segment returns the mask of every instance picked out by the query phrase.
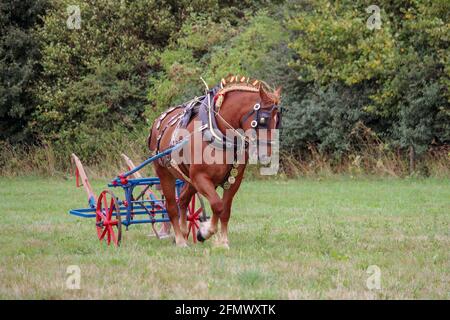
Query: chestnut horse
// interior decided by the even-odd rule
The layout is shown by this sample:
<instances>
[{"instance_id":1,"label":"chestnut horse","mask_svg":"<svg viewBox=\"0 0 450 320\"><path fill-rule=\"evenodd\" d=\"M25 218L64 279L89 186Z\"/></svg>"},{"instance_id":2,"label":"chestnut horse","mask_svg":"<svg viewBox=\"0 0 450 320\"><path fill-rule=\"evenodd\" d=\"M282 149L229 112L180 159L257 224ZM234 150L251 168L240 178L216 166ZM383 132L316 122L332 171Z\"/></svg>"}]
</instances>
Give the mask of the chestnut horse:
<instances>
[{"instance_id":1,"label":"chestnut horse","mask_svg":"<svg viewBox=\"0 0 450 320\"><path fill-rule=\"evenodd\" d=\"M280 88L273 91L263 82L243 77L232 76L222 80L220 84L205 95L180 106L171 108L162 114L153 124L148 140L148 146L151 152L156 153L171 147L176 143L177 130L182 127L192 134L192 138L196 138L194 122L204 124L196 134L200 134L202 152L209 146L215 148L225 141L225 131L230 130L236 132L238 128L244 131L253 128L258 140L260 130L266 129L268 133L266 142L270 151L272 129L277 129L280 123L279 105L280 99ZM248 148L244 148L244 161L239 162L226 163L225 158L229 159L230 153L236 153L236 144L231 148L226 148L222 153L223 163L176 163L170 157L154 162L155 171L160 180L162 190L166 198L166 206L175 235L175 241L177 246L185 247L188 230L186 220L187 208L191 199L197 192L208 199L213 213L210 221L203 223L197 235L198 240L203 241L209 238L216 233L219 220L221 224L221 231L218 243L228 249L228 222L230 217L233 198L240 186L249 157ZM177 201L176 197L175 182L177 178L186 182ZM215 189L219 186L225 186L222 199ZM194 143L187 149L194 153ZM216 145L211 143L215 139ZM231 155L234 160L236 155Z\"/></svg>"}]
</instances>

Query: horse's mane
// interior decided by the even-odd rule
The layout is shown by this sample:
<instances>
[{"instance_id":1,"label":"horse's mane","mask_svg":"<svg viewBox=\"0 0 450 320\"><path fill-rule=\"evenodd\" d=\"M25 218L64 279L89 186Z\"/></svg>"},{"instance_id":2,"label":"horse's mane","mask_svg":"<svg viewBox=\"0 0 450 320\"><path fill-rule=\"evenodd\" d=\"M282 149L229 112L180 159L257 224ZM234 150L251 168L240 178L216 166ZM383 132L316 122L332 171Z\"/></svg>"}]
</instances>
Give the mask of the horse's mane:
<instances>
[{"instance_id":1,"label":"horse's mane","mask_svg":"<svg viewBox=\"0 0 450 320\"><path fill-rule=\"evenodd\" d=\"M221 89L218 93L219 96L224 96L227 92L236 91L259 92L262 90L267 98L270 100L269 102L277 104L279 103L280 99L279 95L265 82L261 80L255 79L248 77L236 75L229 75L222 79L219 85ZM219 105L221 102L219 99Z\"/></svg>"},{"instance_id":2,"label":"horse's mane","mask_svg":"<svg viewBox=\"0 0 450 320\"><path fill-rule=\"evenodd\" d=\"M244 76L234 75L231 74L226 77L222 78L222 79L220 84L221 88L226 88L232 86L238 85L249 88L258 89L258 91L262 85L267 91L271 91L272 90L270 86L265 82L257 79Z\"/></svg>"}]
</instances>

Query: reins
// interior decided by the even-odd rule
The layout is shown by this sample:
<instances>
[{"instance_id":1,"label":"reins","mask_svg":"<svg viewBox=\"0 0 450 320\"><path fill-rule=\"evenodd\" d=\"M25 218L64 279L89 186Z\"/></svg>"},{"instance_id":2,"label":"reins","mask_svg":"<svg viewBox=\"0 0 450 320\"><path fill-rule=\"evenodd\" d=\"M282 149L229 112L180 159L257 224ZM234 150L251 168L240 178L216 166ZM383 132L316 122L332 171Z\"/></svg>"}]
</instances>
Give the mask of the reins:
<instances>
[{"instance_id":1,"label":"reins","mask_svg":"<svg viewBox=\"0 0 450 320\"><path fill-rule=\"evenodd\" d=\"M206 88L205 93L208 98L208 104L207 106L210 118L212 112L217 117L222 120L225 124L235 135L239 137L246 147L251 142L248 138L231 125L220 113L220 108L225 98L226 93L234 91L259 92L257 88L248 86L248 82L243 84L241 83L245 77L243 77L240 82L224 88L217 93L214 98L215 103L212 107L209 92L209 88L203 78L201 78ZM260 126L267 128L270 124L271 113L275 110L279 110L279 106L275 103L270 107L262 108L260 103L256 103L250 111L240 121L241 128L249 117L255 114L255 116L251 123L252 128L256 129ZM210 124L209 128L212 135L219 139L221 138L215 133L210 120ZM274 140L259 140L261 143L269 145L274 144ZM252 85L256 85L260 82L265 84L268 87L267 83L256 80ZM225 80L222 80L221 85L225 85ZM264 113L264 117L260 117L261 113ZM279 120L276 126L278 128ZM238 78L236 75L236 81ZM216 109L217 105L218 112Z\"/></svg>"},{"instance_id":2,"label":"reins","mask_svg":"<svg viewBox=\"0 0 450 320\"><path fill-rule=\"evenodd\" d=\"M159 150L159 143L167 128L176 124L170 140L170 147L186 143L197 132L203 132L204 141L207 141L215 148L227 151L233 148L234 152L233 166L228 174L228 187L234 183L236 171L237 159L238 154L248 151L250 144L257 141L263 145L273 145L276 141L258 139L257 135L254 133L249 137L242 133L243 126L248 119L253 116L250 125L252 129L269 129L272 116L274 110L280 110L275 100L272 101L273 104L269 107L262 107L262 100L258 101L249 112L245 114L243 118L239 120L239 128L233 127L220 113L220 108L224 101L226 93L236 91L258 93L262 88L255 86L260 82L256 80L252 83L244 82L245 78L241 78L239 83L238 77L233 77L227 85L225 80L222 80L221 85L210 90L205 81L201 78L205 86L205 95L199 98L195 98L187 103L178 107L172 108L161 115L155 127L159 130L162 122L167 115L177 108L184 107L184 111L171 117L167 125L159 134L157 138L157 145L156 149ZM181 139L177 139L177 133L180 128L185 128L191 119L190 115L193 109L199 102L198 114L202 123L201 127L191 132L186 136ZM168 156L165 162L168 166L173 167L186 181L190 183L190 179L181 169L174 159ZM226 127L234 134L233 138L219 129L217 122L218 120L223 122ZM276 126L278 129L278 120ZM233 79L237 81L233 83Z\"/></svg>"}]
</instances>

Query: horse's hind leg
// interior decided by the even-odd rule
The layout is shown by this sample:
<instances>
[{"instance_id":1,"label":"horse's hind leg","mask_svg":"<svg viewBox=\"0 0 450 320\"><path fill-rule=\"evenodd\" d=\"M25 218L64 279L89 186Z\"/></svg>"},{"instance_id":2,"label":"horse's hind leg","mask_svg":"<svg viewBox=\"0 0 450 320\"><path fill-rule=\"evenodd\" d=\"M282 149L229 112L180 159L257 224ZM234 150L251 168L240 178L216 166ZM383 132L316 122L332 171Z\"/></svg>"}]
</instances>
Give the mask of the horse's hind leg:
<instances>
[{"instance_id":1,"label":"horse's hind leg","mask_svg":"<svg viewBox=\"0 0 450 320\"><path fill-rule=\"evenodd\" d=\"M181 192L180 198L179 198L180 220L180 228L184 238L187 239L188 234L187 219L187 209L190 202L192 198L195 194L196 190L191 184L187 183L186 183Z\"/></svg>"},{"instance_id":2,"label":"horse's hind leg","mask_svg":"<svg viewBox=\"0 0 450 320\"><path fill-rule=\"evenodd\" d=\"M175 236L176 245L182 247L186 247L187 245L186 241L180 229L179 222L178 209L178 205L176 200L176 196L175 187L176 178L171 175L169 171L165 168L155 165L155 170L160 180L161 187L165 196L166 200L166 209L168 212L169 217L172 224Z\"/></svg>"},{"instance_id":3,"label":"horse's hind leg","mask_svg":"<svg viewBox=\"0 0 450 320\"><path fill-rule=\"evenodd\" d=\"M210 204L213 214L210 221L203 223L198 233L197 234L197 238L200 242L208 239L217 232L217 225L221 214L223 210L223 202L222 200L216 191L215 187L211 180L207 176L199 175L192 179L194 186L200 194L206 197Z\"/></svg>"}]
</instances>

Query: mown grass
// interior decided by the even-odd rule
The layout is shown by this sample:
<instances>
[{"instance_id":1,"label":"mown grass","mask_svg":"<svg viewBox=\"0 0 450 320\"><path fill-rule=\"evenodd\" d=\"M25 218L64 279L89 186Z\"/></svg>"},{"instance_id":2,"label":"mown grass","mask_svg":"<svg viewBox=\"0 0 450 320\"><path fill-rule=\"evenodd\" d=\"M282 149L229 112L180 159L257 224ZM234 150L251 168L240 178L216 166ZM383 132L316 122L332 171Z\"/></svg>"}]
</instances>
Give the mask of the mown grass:
<instances>
[{"instance_id":1,"label":"mown grass","mask_svg":"<svg viewBox=\"0 0 450 320\"><path fill-rule=\"evenodd\" d=\"M229 298L233 299L274 298L289 299L319 298L344 299L414 299L419 298L450 299L449 225L450 221L450 181L446 179L364 179L354 180L347 178L264 181L245 181L236 199L230 227L231 250L217 248L210 242L183 249L175 247L170 239L160 240L148 237L150 226L133 226L125 234L121 248L107 247L97 242L93 220L71 217L66 211L87 204L83 189L75 189L73 181L56 178L19 177L14 179L0 178L0 209L2 222L0 234L0 298L63 299L95 298L202 299ZM81 269L81 290L66 289L66 270L69 265L78 265ZM367 267L376 264L381 270L381 290L370 290L366 287ZM101 191L106 181L93 181L96 192Z\"/></svg>"}]
</instances>

